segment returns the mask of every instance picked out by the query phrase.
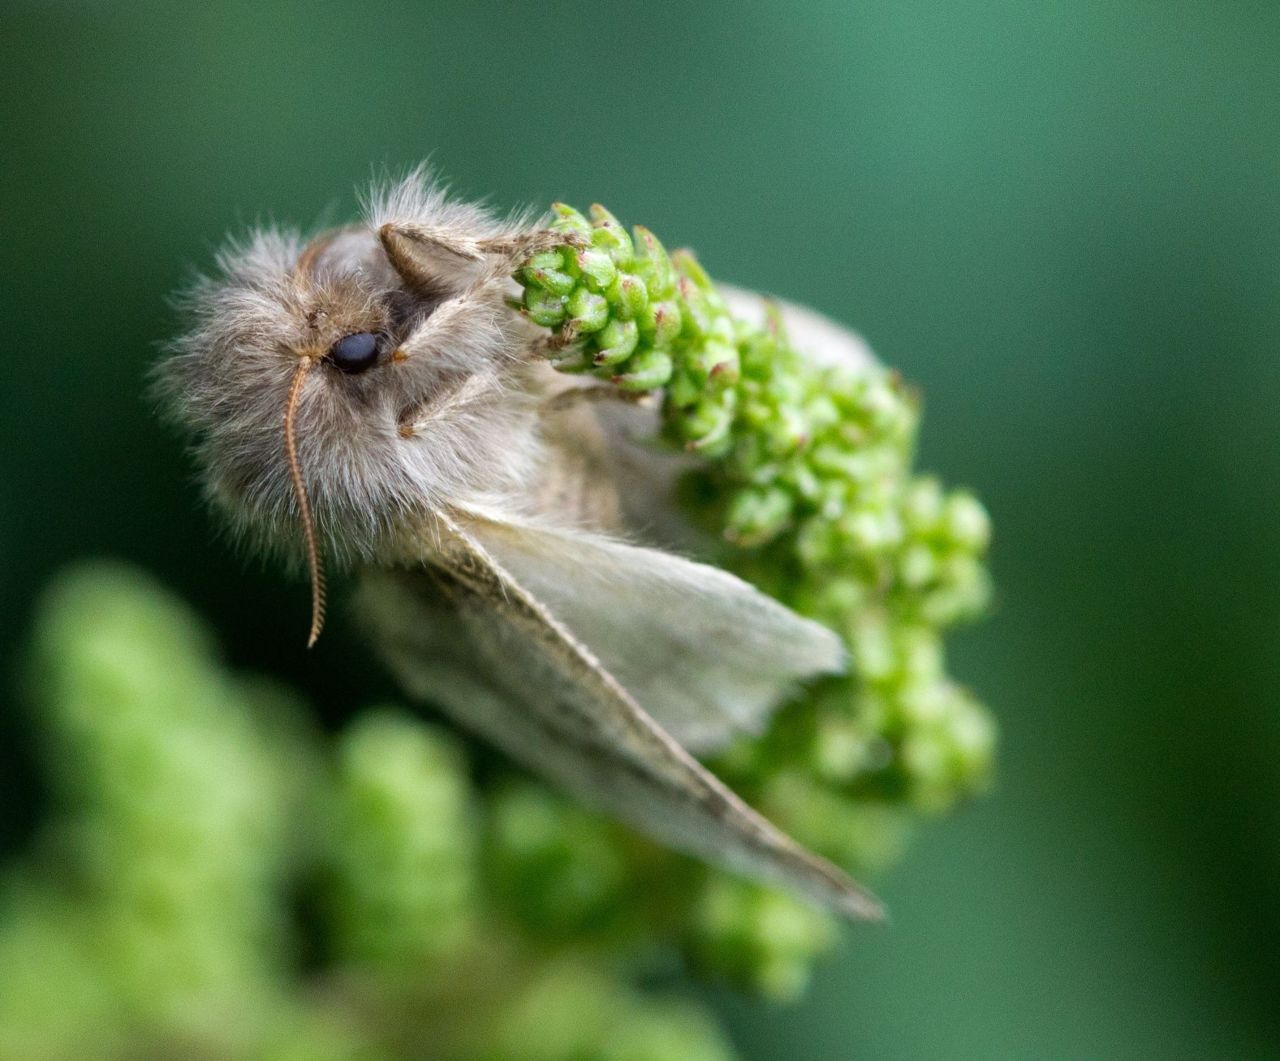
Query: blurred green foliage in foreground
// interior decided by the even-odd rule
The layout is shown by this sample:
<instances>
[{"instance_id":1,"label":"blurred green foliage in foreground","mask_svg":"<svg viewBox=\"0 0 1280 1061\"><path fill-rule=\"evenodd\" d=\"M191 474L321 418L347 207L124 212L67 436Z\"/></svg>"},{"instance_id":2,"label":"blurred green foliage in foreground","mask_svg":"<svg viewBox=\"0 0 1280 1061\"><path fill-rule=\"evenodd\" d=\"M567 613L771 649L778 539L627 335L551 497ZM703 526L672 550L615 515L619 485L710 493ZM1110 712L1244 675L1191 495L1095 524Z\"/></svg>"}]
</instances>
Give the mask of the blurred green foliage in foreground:
<instances>
[{"instance_id":1,"label":"blurred green foliage in foreground","mask_svg":"<svg viewBox=\"0 0 1280 1061\"><path fill-rule=\"evenodd\" d=\"M279 688L228 673L217 664L208 636L195 616L147 578L129 569L100 566L70 572L49 592L37 623L33 688L60 807L30 857L6 872L0 950L0 1057L244 1056L299 1059L429 1055L447 1057L723 1058L728 1049L707 1017L682 1005L636 996L585 948L533 948L500 903L483 896L481 836L518 843L529 828L488 829L458 742L450 735L388 708L362 713L331 748L310 727L301 704ZM298 912L307 910L314 929L309 941ZM499 842L517 866L526 853ZM590 863L565 868L591 878Z\"/></svg>"},{"instance_id":2,"label":"blurred green foliage in foreground","mask_svg":"<svg viewBox=\"0 0 1280 1061\"><path fill-rule=\"evenodd\" d=\"M676 956L777 997L803 988L811 961L834 939L828 917L773 891L733 879L655 847L522 778L503 775L475 784L461 740L402 711L381 707L362 712L334 739L314 728L307 708L284 688L224 670L200 620L148 577L130 568L101 564L72 568L48 591L38 615L28 685L55 805L30 851L6 869L0 889L0 1057L248 1056L274 1058L359 1057L709 1059L731 1056L715 1021L690 1003L638 990L634 981L670 975ZM884 805L866 815L828 795L817 808L803 789L778 807L781 820L816 817L840 837L845 861L881 858L897 847L902 822Z\"/></svg>"}]
</instances>

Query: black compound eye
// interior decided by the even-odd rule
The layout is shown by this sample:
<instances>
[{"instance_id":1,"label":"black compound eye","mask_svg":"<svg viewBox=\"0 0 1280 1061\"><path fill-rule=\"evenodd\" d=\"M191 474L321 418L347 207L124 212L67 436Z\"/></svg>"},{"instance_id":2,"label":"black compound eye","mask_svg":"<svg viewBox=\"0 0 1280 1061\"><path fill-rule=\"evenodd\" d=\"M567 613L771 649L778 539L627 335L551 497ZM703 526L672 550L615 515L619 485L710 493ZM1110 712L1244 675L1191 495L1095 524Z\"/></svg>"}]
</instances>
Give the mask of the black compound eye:
<instances>
[{"instance_id":1,"label":"black compound eye","mask_svg":"<svg viewBox=\"0 0 1280 1061\"><path fill-rule=\"evenodd\" d=\"M375 333L362 332L348 335L334 343L328 354L328 360L345 373L356 374L363 372L375 365L379 358L378 337Z\"/></svg>"}]
</instances>

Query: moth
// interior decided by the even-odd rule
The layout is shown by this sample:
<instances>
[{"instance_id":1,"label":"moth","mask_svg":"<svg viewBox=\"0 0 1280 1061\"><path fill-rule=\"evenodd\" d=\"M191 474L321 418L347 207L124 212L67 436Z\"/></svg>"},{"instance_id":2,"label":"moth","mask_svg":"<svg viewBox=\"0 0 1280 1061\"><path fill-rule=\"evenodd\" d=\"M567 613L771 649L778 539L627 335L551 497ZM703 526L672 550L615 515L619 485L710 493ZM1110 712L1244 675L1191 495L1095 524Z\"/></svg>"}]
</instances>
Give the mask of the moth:
<instances>
[{"instance_id":1,"label":"moth","mask_svg":"<svg viewBox=\"0 0 1280 1061\"><path fill-rule=\"evenodd\" d=\"M852 918L879 918L879 903L841 870L800 846L740 799L697 760L742 732L757 731L798 682L845 667L845 651L838 637L723 570L683 556L671 488L678 464L653 446L658 414L552 369L545 356L545 333L510 308L513 269L531 253L565 240L527 214L505 218L448 196L421 169L368 195L360 222L304 240L296 232L263 228L220 251L217 275L199 280L183 298L190 328L170 345L157 370L157 389L170 416L190 434L207 496L250 547L311 570L314 643L324 618L324 564L358 570L357 607L375 648L406 690L558 786L661 842L734 872L785 887ZM806 309L781 305L794 342L821 358L867 358L859 339ZM737 313L761 314L761 298L726 290Z\"/></svg>"}]
</instances>

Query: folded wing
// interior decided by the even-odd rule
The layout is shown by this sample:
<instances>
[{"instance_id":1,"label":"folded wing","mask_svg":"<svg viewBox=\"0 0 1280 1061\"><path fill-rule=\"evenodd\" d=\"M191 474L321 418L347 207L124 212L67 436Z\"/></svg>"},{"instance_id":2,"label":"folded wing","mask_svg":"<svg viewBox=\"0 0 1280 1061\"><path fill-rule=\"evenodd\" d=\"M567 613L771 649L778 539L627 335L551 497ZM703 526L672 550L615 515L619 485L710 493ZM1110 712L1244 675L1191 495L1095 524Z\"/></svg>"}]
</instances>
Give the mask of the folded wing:
<instances>
[{"instance_id":1,"label":"folded wing","mask_svg":"<svg viewBox=\"0 0 1280 1061\"><path fill-rule=\"evenodd\" d=\"M852 918L879 918L878 902L837 868L798 845L738 798L657 723L583 642L466 529L443 519L434 563L420 568L370 572L362 594L363 606L384 657L410 692L436 702L460 723L506 751L515 760L657 840L738 873L790 888Z\"/></svg>"},{"instance_id":2,"label":"folded wing","mask_svg":"<svg viewBox=\"0 0 1280 1061\"><path fill-rule=\"evenodd\" d=\"M772 709L792 693L800 680L843 669L845 653L841 640L828 628L805 619L726 571L663 551L637 546L591 532L474 515L466 523L467 532L602 664L652 718L687 749L699 753L714 751L737 734L759 732Z\"/></svg>"}]
</instances>

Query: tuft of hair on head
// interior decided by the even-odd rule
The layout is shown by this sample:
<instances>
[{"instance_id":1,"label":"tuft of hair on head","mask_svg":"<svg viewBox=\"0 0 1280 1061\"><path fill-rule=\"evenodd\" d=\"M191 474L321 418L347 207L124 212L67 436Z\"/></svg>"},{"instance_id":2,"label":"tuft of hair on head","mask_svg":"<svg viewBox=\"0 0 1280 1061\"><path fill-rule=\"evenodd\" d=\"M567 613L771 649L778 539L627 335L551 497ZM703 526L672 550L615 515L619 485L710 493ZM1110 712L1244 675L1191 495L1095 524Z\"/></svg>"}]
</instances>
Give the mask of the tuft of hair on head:
<instances>
[{"instance_id":1,"label":"tuft of hair on head","mask_svg":"<svg viewBox=\"0 0 1280 1061\"><path fill-rule=\"evenodd\" d=\"M367 224L375 231L388 223L416 222L425 224L434 230L464 234L476 239L500 239L537 227L543 227L550 219L549 213L531 208L519 209L503 216L492 209L485 200L469 200L452 194L448 184L439 178L429 163L424 162L398 174L388 170L375 174L369 186L358 194L361 210Z\"/></svg>"}]
</instances>

